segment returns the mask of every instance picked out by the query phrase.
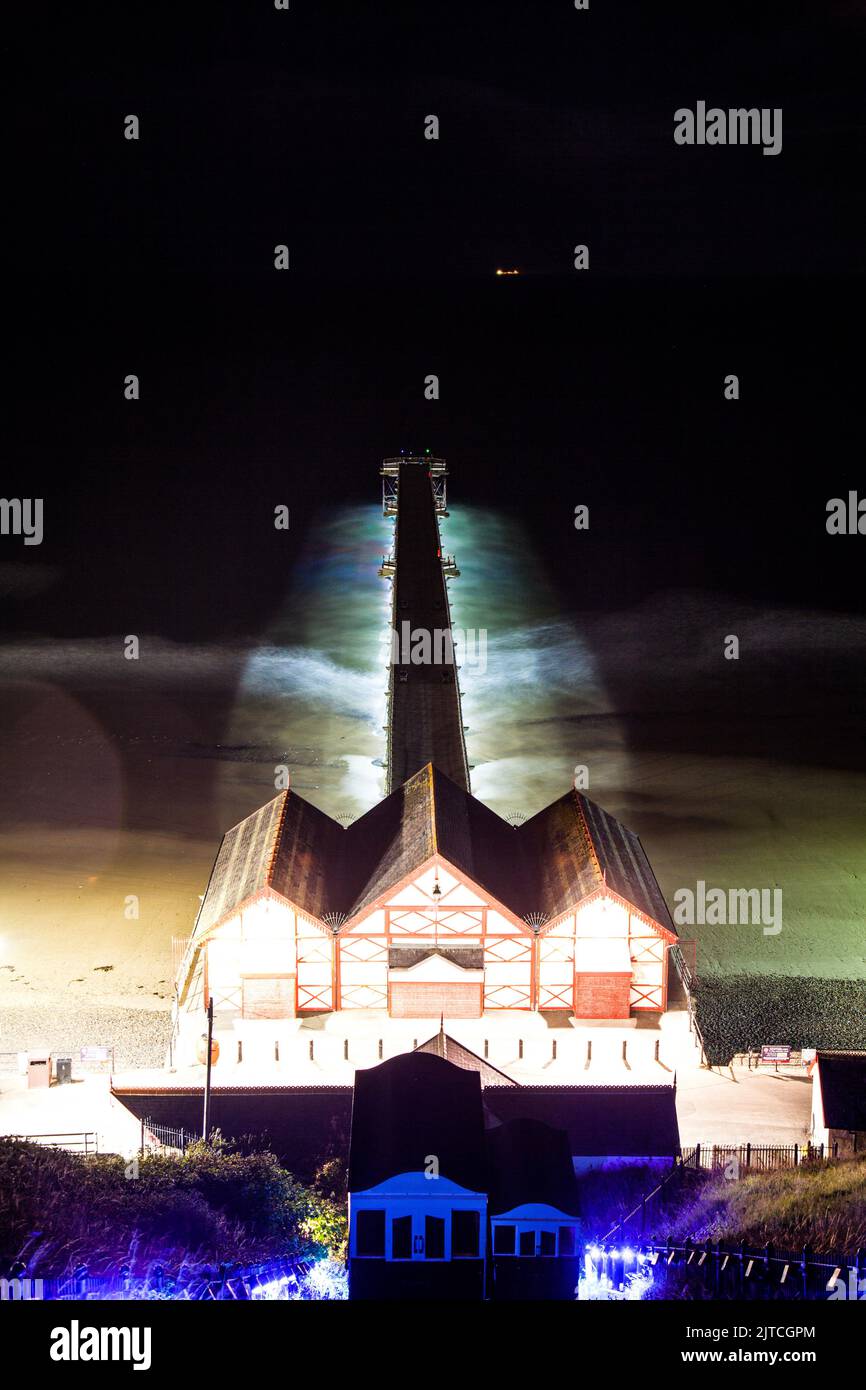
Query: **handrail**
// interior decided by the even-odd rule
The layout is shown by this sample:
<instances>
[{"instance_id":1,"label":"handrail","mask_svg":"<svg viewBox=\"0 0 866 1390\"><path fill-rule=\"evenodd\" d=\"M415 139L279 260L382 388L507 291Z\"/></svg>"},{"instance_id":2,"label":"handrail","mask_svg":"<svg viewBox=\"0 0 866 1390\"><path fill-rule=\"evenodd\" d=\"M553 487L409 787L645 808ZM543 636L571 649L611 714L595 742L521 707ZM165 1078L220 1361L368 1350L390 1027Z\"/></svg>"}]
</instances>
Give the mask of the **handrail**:
<instances>
[{"instance_id":1,"label":"handrail","mask_svg":"<svg viewBox=\"0 0 866 1390\"><path fill-rule=\"evenodd\" d=\"M676 970L685 991L690 1029L695 1032L700 1046L703 1065L709 1066L704 1038L697 1019L696 1008L693 993L693 979L678 942L669 946L670 954Z\"/></svg>"},{"instance_id":2,"label":"handrail","mask_svg":"<svg viewBox=\"0 0 866 1390\"><path fill-rule=\"evenodd\" d=\"M10 1134L2 1137L22 1142L32 1142L48 1147L69 1149L73 1151L82 1150L87 1157L91 1152L98 1153L99 1131L80 1131L78 1132L64 1132L17 1134ZM59 1141L72 1140L79 1141L75 1146Z\"/></svg>"},{"instance_id":3,"label":"handrail","mask_svg":"<svg viewBox=\"0 0 866 1390\"><path fill-rule=\"evenodd\" d=\"M649 1193L643 1196L636 1207L619 1221L603 1239L603 1243L607 1243L617 1231L622 1231L625 1225L640 1211L645 1208L646 1204L651 1200L672 1180L675 1175L682 1173L684 1165L681 1160L678 1160L664 1179Z\"/></svg>"}]
</instances>

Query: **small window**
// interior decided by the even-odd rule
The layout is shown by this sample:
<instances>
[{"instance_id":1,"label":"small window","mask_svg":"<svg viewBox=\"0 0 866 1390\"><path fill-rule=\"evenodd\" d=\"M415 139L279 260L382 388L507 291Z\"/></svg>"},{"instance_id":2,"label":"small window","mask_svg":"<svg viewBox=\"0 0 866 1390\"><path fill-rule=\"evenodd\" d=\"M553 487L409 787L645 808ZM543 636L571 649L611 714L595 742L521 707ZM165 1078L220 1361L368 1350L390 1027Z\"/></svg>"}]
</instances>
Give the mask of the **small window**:
<instances>
[{"instance_id":1,"label":"small window","mask_svg":"<svg viewBox=\"0 0 866 1390\"><path fill-rule=\"evenodd\" d=\"M561 1226L559 1229L559 1252L560 1256L573 1256L575 1253L575 1228L571 1226Z\"/></svg>"},{"instance_id":2,"label":"small window","mask_svg":"<svg viewBox=\"0 0 866 1390\"><path fill-rule=\"evenodd\" d=\"M412 1254L412 1219L410 1215L393 1218L392 1225L392 1259L410 1259Z\"/></svg>"},{"instance_id":3,"label":"small window","mask_svg":"<svg viewBox=\"0 0 866 1390\"><path fill-rule=\"evenodd\" d=\"M494 1236L493 1241L495 1254L511 1255L515 1254L516 1228L512 1225L495 1224L494 1229Z\"/></svg>"},{"instance_id":4,"label":"small window","mask_svg":"<svg viewBox=\"0 0 866 1390\"><path fill-rule=\"evenodd\" d=\"M385 1258L385 1210L360 1210L357 1215L356 1228L356 1254L361 1257L372 1257Z\"/></svg>"},{"instance_id":5,"label":"small window","mask_svg":"<svg viewBox=\"0 0 866 1390\"><path fill-rule=\"evenodd\" d=\"M536 1237L534 1230L520 1231L519 1248L519 1254L523 1257L535 1257Z\"/></svg>"},{"instance_id":6,"label":"small window","mask_svg":"<svg viewBox=\"0 0 866 1390\"><path fill-rule=\"evenodd\" d=\"M539 1252L542 1257L555 1257L556 1253L557 1238L557 1234L555 1230L542 1230L540 1233L540 1247Z\"/></svg>"},{"instance_id":7,"label":"small window","mask_svg":"<svg viewBox=\"0 0 866 1390\"><path fill-rule=\"evenodd\" d=\"M445 1222L444 1218L428 1215L425 1218L425 1258L430 1259L445 1259Z\"/></svg>"},{"instance_id":8,"label":"small window","mask_svg":"<svg viewBox=\"0 0 866 1390\"><path fill-rule=\"evenodd\" d=\"M470 1210L457 1210L452 1213L452 1258L477 1258L479 1254L479 1239L480 1221L478 1212ZM513 1228L508 1228L512 1233L512 1251L513 1249Z\"/></svg>"}]
</instances>

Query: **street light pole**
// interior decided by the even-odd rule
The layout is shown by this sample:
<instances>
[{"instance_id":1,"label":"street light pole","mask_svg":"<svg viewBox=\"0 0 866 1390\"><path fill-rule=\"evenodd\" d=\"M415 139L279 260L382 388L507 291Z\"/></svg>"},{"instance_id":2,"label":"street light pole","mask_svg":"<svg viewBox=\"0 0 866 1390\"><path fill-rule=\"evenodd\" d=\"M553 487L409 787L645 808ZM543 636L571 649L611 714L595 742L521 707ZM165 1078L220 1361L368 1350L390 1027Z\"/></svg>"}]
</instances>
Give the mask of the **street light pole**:
<instances>
[{"instance_id":1,"label":"street light pole","mask_svg":"<svg viewBox=\"0 0 866 1390\"><path fill-rule=\"evenodd\" d=\"M203 1124L203 1142L208 1143L210 1124L211 1076L212 1060L213 1016L213 1000L211 995L208 1002L207 1017L208 1021L207 1040L206 1075L204 1093Z\"/></svg>"}]
</instances>

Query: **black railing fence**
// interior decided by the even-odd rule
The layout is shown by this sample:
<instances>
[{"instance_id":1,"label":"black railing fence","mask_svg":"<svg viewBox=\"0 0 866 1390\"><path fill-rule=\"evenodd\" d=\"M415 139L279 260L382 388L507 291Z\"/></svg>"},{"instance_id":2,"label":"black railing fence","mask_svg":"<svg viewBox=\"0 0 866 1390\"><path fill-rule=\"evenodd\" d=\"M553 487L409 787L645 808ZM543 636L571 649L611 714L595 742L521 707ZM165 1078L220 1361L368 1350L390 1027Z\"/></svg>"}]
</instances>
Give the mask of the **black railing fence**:
<instances>
[{"instance_id":1,"label":"black railing fence","mask_svg":"<svg viewBox=\"0 0 866 1390\"><path fill-rule=\"evenodd\" d=\"M796 1168L802 1165L825 1163L837 1157L835 1149L809 1143L778 1146L748 1143L732 1146L699 1143L683 1150L677 1162L654 1188L643 1195L633 1209L616 1223L604 1238L605 1242L637 1239L661 1233L668 1219L667 1210L691 1175L718 1173L735 1180L750 1173Z\"/></svg>"},{"instance_id":2,"label":"black railing fence","mask_svg":"<svg viewBox=\"0 0 866 1390\"><path fill-rule=\"evenodd\" d=\"M148 1148L159 1147L174 1150L183 1154L190 1144L201 1138L201 1133L166 1125L146 1117L141 1123L141 1132L140 1151L142 1155Z\"/></svg>"},{"instance_id":3,"label":"black railing fence","mask_svg":"<svg viewBox=\"0 0 866 1390\"><path fill-rule=\"evenodd\" d=\"M312 1267L311 1261L297 1257L249 1266L227 1265L188 1270L184 1267L174 1272L156 1264L143 1273L134 1274L130 1266L122 1266L111 1274L91 1275L84 1264L63 1277L31 1278L24 1272L0 1281L0 1301L85 1300L160 1300L203 1301L215 1300L240 1301L262 1298L283 1298L293 1296Z\"/></svg>"},{"instance_id":4,"label":"black railing fence","mask_svg":"<svg viewBox=\"0 0 866 1390\"><path fill-rule=\"evenodd\" d=\"M702 1065L709 1065L704 1038L697 1019L695 992L697 981L696 970L691 967L687 961L680 942L670 947L670 956L683 988L688 1016L690 1033L694 1034L700 1050Z\"/></svg>"},{"instance_id":5,"label":"black railing fence","mask_svg":"<svg viewBox=\"0 0 866 1390\"><path fill-rule=\"evenodd\" d=\"M785 1251L768 1245L760 1249L709 1241L704 1243L655 1241L625 1247L621 1241L588 1247L587 1256L597 1278L606 1278L613 1289L625 1288L632 1274L645 1270L650 1276L654 1295L662 1298L680 1295L725 1299L866 1299L866 1250L816 1254L808 1246L798 1251Z\"/></svg>"},{"instance_id":6,"label":"black railing fence","mask_svg":"<svg viewBox=\"0 0 866 1390\"><path fill-rule=\"evenodd\" d=\"M716 1171L730 1170L732 1177L748 1171L770 1171L797 1167L805 1163L819 1163L838 1157L838 1145L826 1146L822 1144L815 1145L811 1143L783 1145L754 1144L748 1142L740 1145L707 1144L699 1143L683 1150L682 1165L693 1170Z\"/></svg>"}]
</instances>

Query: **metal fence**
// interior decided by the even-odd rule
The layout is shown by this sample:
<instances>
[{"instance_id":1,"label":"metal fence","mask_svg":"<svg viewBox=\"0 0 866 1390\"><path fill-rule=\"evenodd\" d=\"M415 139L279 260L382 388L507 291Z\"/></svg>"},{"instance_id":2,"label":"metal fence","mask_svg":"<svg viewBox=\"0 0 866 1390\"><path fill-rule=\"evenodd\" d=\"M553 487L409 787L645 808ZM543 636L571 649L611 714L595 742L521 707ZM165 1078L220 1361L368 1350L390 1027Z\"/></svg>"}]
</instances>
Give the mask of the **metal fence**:
<instances>
[{"instance_id":1,"label":"metal fence","mask_svg":"<svg viewBox=\"0 0 866 1390\"><path fill-rule=\"evenodd\" d=\"M2 1136L6 1138L31 1143L47 1147L58 1148L87 1155L98 1154L99 1150L98 1141L98 1132L94 1131L47 1134L17 1134Z\"/></svg>"},{"instance_id":2,"label":"metal fence","mask_svg":"<svg viewBox=\"0 0 866 1390\"><path fill-rule=\"evenodd\" d=\"M702 1065L709 1065L704 1038L698 1023L695 999L695 991L697 984L696 964L694 969L687 962L682 946L688 943L679 942L669 948L669 953L684 991L690 1031L695 1037L701 1054Z\"/></svg>"},{"instance_id":3,"label":"metal fence","mask_svg":"<svg viewBox=\"0 0 866 1390\"><path fill-rule=\"evenodd\" d=\"M686 1181L702 1173L724 1173L733 1180L749 1173L796 1168L804 1164L820 1164L836 1159L838 1145L827 1151L823 1144L773 1146L748 1143L737 1146L698 1143L693 1147L685 1149L673 1167L653 1189L642 1195L637 1205L608 1231L605 1241L641 1238L659 1231L661 1223L667 1219L666 1212Z\"/></svg>"},{"instance_id":4,"label":"metal fence","mask_svg":"<svg viewBox=\"0 0 866 1390\"><path fill-rule=\"evenodd\" d=\"M312 1267L312 1262L296 1257L249 1266L227 1265L190 1270L184 1267L173 1272L157 1264L137 1276L127 1264L108 1274L92 1276L83 1264L64 1276L31 1279L25 1272L11 1279L0 1280L0 1298L7 1300L36 1301L47 1300L116 1300L243 1301L261 1298L290 1298L297 1295L300 1284Z\"/></svg>"},{"instance_id":5,"label":"metal fence","mask_svg":"<svg viewBox=\"0 0 866 1390\"><path fill-rule=\"evenodd\" d=\"M147 1148L156 1146L173 1150L184 1153L190 1144L201 1138L201 1133L186 1130L182 1127L178 1128L165 1125L146 1117L141 1123L141 1153L143 1154Z\"/></svg>"},{"instance_id":6,"label":"metal fence","mask_svg":"<svg viewBox=\"0 0 866 1390\"><path fill-rule=\"evenodd\" d=\"M682 1165L686 1168L705 1171L728 1171L737 1176L745 1172L764 1172L797 1167L804 1163L822 1162L838 1157L838 1144L830 1146L807 1144L798 1144L774 1146L748 1143L739 1145L699 1144L682 1151Z\"/></svg>"},{"instance_id":7,"label":"metal fence","mask_svg":"<svg viewBox=\"0 0 866 1390\"><path fill-rule=\"evenodd\" d=\"M631 1274L642 1268L650 1270L655 1296L701 1295L716 1299L866 1299L866 1252L862 1249L853 1254L841 1252L816 1254L807 1247L795 1252L779 1250L769 1245L759 1249L710 1241L699 1245L687 1239L684 1243L660 1242L641 1243L638 1248L622 1247L622 1243L589 1247L587 1254L597 1277L605 1277L614 1289L626 1287Z\"/></svg>"}]
</instances>

